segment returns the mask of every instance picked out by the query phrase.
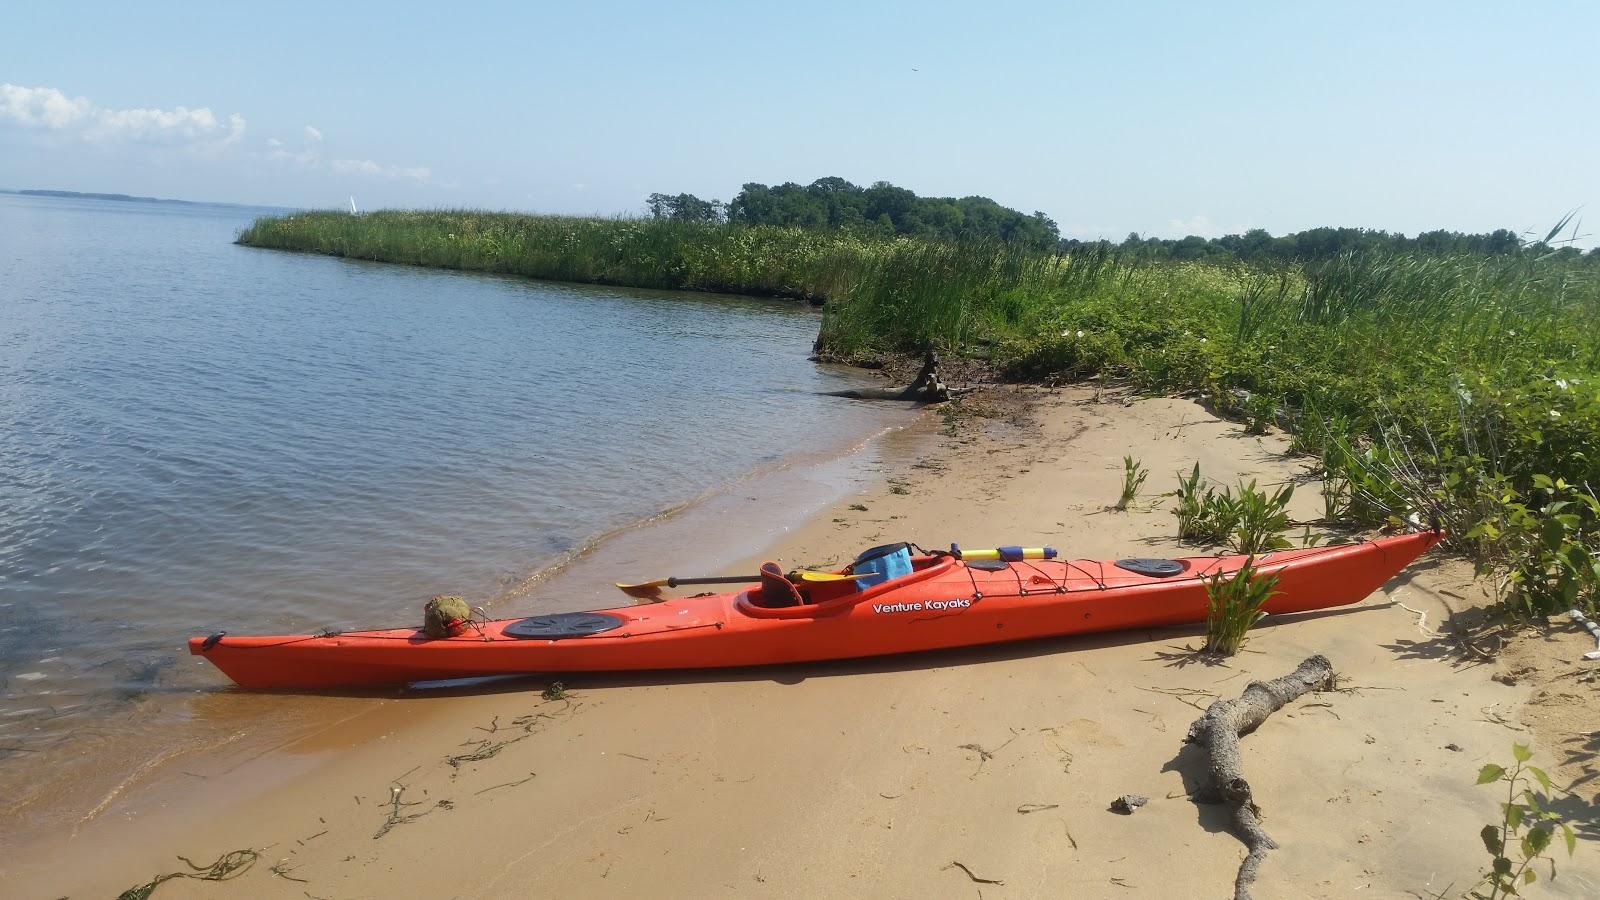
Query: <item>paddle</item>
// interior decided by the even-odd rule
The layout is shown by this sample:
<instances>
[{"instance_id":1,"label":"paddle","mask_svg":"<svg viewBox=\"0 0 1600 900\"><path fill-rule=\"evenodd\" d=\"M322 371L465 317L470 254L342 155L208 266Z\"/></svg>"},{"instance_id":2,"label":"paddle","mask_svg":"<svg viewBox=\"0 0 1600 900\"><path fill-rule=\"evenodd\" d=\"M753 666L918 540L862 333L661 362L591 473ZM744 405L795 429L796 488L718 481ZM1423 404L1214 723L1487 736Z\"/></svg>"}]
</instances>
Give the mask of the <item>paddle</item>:
<instances>
[{"instance_id":1,"label":"paddle","mask_svg":"<svg viewBox=\"0 0 1600 900\"><path fill-rule=\"evenodd\" d=\"M615 583L617 587L625 593L636 598L650 598L658 595L662 587L674 588L685 585L716 584L743 584L760 582L760 575L744 576L725 576L682 578L672 577L634 584ZM851 580L868 577L871 573L856 575L843 575L834 573L799 570L788 574L792 578L809 583Z\"/></svg>"}]
</instances>

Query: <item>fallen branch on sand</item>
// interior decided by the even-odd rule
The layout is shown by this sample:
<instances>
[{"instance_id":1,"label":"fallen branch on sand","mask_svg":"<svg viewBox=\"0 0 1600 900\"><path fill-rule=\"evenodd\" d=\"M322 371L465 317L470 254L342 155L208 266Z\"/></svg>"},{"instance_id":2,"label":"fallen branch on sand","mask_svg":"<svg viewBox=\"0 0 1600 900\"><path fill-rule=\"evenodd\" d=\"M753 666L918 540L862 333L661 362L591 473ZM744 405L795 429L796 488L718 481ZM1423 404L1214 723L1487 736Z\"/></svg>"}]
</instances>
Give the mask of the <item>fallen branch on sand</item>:
<instances>
[{"instance_id":1,"label":"fallen branch on sand","mask_svg":"<svg viewBox=\"0 0 1600 900\"><path fill-rule=\"evenodd\" d=\"M1259 808L1254 801L1250 785L1243 775L1238 740L1261 725L1274 712L1308 692L1332 690L1335 685L1335 674L1327 658L1319 654L1307 658L1290 674L1268 682L1252 681L1237 699L1216 701L1191 725L1185 741L1205 748L1209 758L1210 785L1197 798L1204 797L1211 802L1228 802L1232 807L1234 830L1250 851L1241 865L1235 883L1235 900L1250 900L1249 888L1266 853L1278 846L1262 829Z\"/></svg>"}]
</instances>

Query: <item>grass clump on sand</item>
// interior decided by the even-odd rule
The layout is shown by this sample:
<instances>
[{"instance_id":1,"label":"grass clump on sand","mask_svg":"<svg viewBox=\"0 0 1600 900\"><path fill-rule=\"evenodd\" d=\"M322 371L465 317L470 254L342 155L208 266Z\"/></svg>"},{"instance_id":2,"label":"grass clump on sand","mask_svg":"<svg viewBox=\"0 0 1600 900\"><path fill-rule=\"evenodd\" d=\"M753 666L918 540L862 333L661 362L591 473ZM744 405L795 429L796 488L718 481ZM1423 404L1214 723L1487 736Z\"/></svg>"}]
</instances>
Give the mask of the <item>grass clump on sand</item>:
<instances>
[{"instance_id":1,"label":"grass clump on sand","mask_svg":"<svg viewBox=\"0 0 1600 900\"><path fill-rule=\"evenodd\" d=\"M1252 559L1230 577L1219 571L1204 582L1208 599L1205 651L1225 656L1235 655L1245 643L1248 630L1266 614L1261 609L1274 593L1277 582L1277 576L1260 577Z\"/></svg>"},{"instance_id":2,"label":"grass clump on sand","mask_svg":"<svg viewBox=\"0 0 1600 900\"><path fill-rule=\"evenodd\" d=\"M1134 460L1132 456L1125 456L1123 460L1124 468L1124 476L1120 495L1118 501L1112 508L1118 511L1126 511L1131 503L1136 499L1138 492L1148 476L1148 472L1139 461Z\"/></svg>"}]
</instances>

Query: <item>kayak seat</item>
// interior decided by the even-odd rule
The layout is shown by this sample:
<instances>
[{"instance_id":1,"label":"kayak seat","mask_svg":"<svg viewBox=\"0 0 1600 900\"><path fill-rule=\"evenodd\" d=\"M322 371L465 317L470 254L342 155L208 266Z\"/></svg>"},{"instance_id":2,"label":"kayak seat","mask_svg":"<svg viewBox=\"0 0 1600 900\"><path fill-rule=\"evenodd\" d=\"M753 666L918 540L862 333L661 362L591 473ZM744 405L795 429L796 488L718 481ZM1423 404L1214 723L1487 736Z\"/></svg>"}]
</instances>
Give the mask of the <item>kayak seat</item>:
<instances>
[{"instance_id":1,"label":"kayak seat","mask_svg":"<svg viewBox=\"0 0 1600 900\"><path fill-rule=\"evenodd\" d=\"M756 606L770 608L780 608L798 606L805 602L797 586L791 582L776 562L764 562L760 568L761 584L759 590L751 594L750 601Z\"/></svg>"}]
</instances>

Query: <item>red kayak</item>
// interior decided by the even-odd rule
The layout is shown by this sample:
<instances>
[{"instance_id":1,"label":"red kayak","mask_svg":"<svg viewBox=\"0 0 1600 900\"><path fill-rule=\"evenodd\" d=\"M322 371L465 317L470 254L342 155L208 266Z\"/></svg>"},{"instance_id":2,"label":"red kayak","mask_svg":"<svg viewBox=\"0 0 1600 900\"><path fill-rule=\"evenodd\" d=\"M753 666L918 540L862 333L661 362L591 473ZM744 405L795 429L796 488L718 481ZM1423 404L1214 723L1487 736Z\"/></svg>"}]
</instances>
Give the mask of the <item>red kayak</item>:
<instances>
[{"instance_id":1,"label":"red kayak","mask_svg":"<svg viewBox=\"0 0 1600 900\"><path fill-rule=\"evenodd\" d=\"M911 558L911 572L862 590L851 580L795 585L779 576L729 592L591 612L555 614L478 623L459 636L436 639L414 629L280 636L215 635L190 639L190 652L208 659L242 687L254 689L326 689L493 675L732 667L864 657L1082 633L1204 622L1207 606L1206 577L1237 571L1248 559L1240 556L1164 560L979 562L935 553ZM1277 592L1264 608L1276 615L1358 603L1441 539L1439 532L1421 532L1358 543L1275 552L1256 560L1261 574L1278 576Z\"/></svg>"}]
</instances>

